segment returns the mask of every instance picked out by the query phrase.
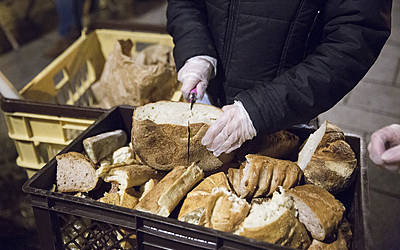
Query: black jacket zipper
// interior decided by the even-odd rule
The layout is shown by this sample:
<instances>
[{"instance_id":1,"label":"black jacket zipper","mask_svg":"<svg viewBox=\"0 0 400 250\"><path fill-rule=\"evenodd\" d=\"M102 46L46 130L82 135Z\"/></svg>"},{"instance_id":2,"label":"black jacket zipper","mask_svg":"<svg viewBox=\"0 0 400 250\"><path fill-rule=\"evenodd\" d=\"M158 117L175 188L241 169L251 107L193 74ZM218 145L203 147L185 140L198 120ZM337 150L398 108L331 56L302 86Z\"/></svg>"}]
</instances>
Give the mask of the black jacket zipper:
<instances>
[{"instance_id":1,"label":"black jacket zipper","mask_svg":"<svg viewBox=\"0 0 400 250\"><path fill-rule=\"evenodd\" d=\"M223 52L224 50L223 57L223 65L225 73L225 79L227 76L227 70L229 67L230 56L231 56L232 45L234 37L235 24L237 19L239 4L240 0L232 0L229 8L228 19L227 29L225 37L225 42Z\"/></svg>"}]
</instances>

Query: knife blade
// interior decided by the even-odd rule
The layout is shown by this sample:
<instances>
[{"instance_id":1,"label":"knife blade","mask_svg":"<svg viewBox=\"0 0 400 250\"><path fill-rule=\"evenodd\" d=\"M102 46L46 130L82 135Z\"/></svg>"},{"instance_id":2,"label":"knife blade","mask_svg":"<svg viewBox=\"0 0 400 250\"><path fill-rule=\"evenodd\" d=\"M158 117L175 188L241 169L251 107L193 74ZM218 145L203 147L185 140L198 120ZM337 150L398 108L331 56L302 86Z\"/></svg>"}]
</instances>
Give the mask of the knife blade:
<instances>
[{"instance_id":1,"label":"knife blade","mask_svg":"<svg viewBox=\"0 0 400 250\"><path fill-rule=\"evenodd\" d=\"M189 99L190 103L190 112L193 108L193 106L196 101L197 92L196 88L195 88L190 91L190 95ZM190 165L190 125L189 121L190 117L189 115L188 124L188 144L187 149L188 147L187 156L187 161L189 167Z\"/></svg>"}]
</instances>

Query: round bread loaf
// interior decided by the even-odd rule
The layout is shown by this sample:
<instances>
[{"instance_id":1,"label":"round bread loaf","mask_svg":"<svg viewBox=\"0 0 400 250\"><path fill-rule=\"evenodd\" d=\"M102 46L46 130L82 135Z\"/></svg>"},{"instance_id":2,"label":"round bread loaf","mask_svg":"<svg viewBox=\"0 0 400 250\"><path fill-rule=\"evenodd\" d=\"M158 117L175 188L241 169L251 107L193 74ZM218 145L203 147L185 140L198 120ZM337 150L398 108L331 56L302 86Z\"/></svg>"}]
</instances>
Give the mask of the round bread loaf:
<instances>
[{"instance_id":1,"label":"round bread loaf","mask_svg":"<svg viewBox=\"0 0 400 250\"><path fill-rule=\"evenodd\" d=\"M144 163L158 170L171 170L175 167L180 166L187 166L193 162L206 172L220 168L223 164L232 160L233 154L228 155L224 154L217 158L201 144L201 140L209 127L223 112L221 109L210 105L198 104L194 104L193 109L190 111L190 104L182 102L161 101L135 108L133 115L132 136L132 147L138 158ZM188 153L188 141L189 135L188 124L190 127L190 144Z\"/></svg>"},{"instance_id":2,"label":"round bread loaf","mask_svg":"<svg viewBox=\"0 0 400 250\"><path fill-rule=\"evenodd\" d=\"M311 184L317 185L325 189L334 194L338 193L349 187L354 180L355 172L357 165L357 160L351 146L345 141L345 137L342 130L328 121L325 121L317 131L310 135L299 153L298 164L303 171L305 182Z\"/></svg>"}]
</instances>

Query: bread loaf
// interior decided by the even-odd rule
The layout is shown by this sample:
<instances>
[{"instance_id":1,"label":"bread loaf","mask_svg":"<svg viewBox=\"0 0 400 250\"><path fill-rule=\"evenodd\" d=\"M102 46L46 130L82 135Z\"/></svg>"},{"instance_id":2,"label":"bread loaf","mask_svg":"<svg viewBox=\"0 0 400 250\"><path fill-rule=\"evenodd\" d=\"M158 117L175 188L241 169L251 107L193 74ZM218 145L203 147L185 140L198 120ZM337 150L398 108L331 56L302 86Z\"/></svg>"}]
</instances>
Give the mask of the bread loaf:
<instances>
[{"instance_id":1,"label":"bread loaf","mask_svg":"<svg viewBox=\"0 0 400 250\"><path fill-rule=\"evenodd\" d=\"M132 146L135 153L142 162L156 169L163 170L171 170L175 167L180 166L186 166L194 162L198 166L205 171L213 170L217 169L232 159L232 154L228 156L224 154L217 158L201 144L201 140L209 127L223 112L221 109L208 105L200 104L194 104L193 108L190 112L190 104L181 102L175 102L161 101L138 107L134 110L132 130ZM190 150L188 159L188 126L190 123Z\"/></svg>"},{"instance_id":2,"label":"bread loaf","mask_svg":"<svg viewBox=\"0 0 400 250\"><path fill-rule=\"evenodd\" d=\"M189 167L180 166L175 168L171 171L162 179L158 182L156 186L149 191L139 202L136 206L135 209L155 214L162 216L167 217L177 205L180 201L191 189L191 188L203 178L204 174L202 169L195 165L192 165Z\"/></svg>"},{"instance_id":3,"label":"bread loaf","mask_svg":"<svg viewBox=\"0 0 400 250\"><path fill-rule=\"evenodd\" d=\"M70 152L56 156L57 164L56 183L58 192L88 192L96 188L99 181L99 179L96 175L96 169L94 164L82 154L75 152Z\"/></svg>"},{"instance_id":4,"label":"bread loaf","mask_svg":"<svg viewBox=\"0 0 400 250\"><path fill-rule=\"evenodd\" d=\"M256 137L249 141L247 141L237 150L236 156L239 160L244 161L246 155L250 154L254 154L266 156L279 159L291 159L298 154L299 146L299 137L296 135L286 130L282 130L272 134L268 134L263 137Z\"/></svg>"},{"instance_id":5,"label":"bread loaf","mask_svg":"<svg viewBox=\"0 0 400 250\"><path fill-rule=\"evenodd\" d=\"M86 152L89 158L96 164L102 159L111 154L116 150L120 148L125 145L127 141L127 137L126 133L122 130L109 131L111 132L102 133L92 137L87 138L83 140L83 145Z\"/></svg>"},{"instance_id":6,"label":"bread loaf","mask_svg":"<svg viewBox=\"0 0 400 250\"><path fill-rule=\"evenodd\" d=\"M205 179L190 192L187 195L180 210L178 217L178 220L186 222L197 225L201 225L204 226L205 222L205 212L208 202L209 197L211 193L214 188L224 188L229 191L231 190L226 176L223 172L219 172L210 176Z\"/></svg>"},{"instance_id":7,"label":"bread loaf","mask_svg":"<svg viewBox=\"0 0 400 250\"><path fill-rule=\"evenodd\" d=\"M306 229L303 224L300 223L296 217L296 211L292 199L291 199L283 193L274 192L272 199L259 203L253 203L249 214L243 222L235 232L235 234L275 244L286 246L297 249L307 249L311 242Z\"/></svg>"},{"instance_id":8,"label":"bread loaf","mask_svg":"<svg viewBox=\"0 0 400 250\"><path fill-rule=\"evenodd\" d=\"M265 156L255 155L246 155L246 161L240 166L240 170L234 169L228 169L228 177L236 193L242 198L247 198L247 199L270 196L280 186L286 189L290 188L299 184L302 178L303 174L301 170L296 163L286 160L280 160Z\"/></svg>"},{"instance_id":9,"label":"bread loaf","mask_svg":"<svg viewBox=\"0 0 400 250\"><path fill-rule=\"evenodd\" d=\"M334 194L338 193L349 187L354 180L354 175L357 164L357 160L353 151L349 144L345 140L345 136L342 130L328 121L325 121L318 130L311 134L303 146L299 154L298 160L298 164L304 173L304 178L306 183L317 185L325 189Z\"/></svg>"},{"instance_id":10,"label":"bread loaf","mask_svg":"<svg viewBox=\"0 0 400 250\"><path fill-rule=\"evenodd\" d=\"M298 210L300 222L304 224L314 239L321 241L323 241L328 237L337 232L338 227L344 216L345 208L342 203L326 190L318 186L310 184L298 186L286 191L287 195L292 197Z\"/></svg>"}]
</instances>

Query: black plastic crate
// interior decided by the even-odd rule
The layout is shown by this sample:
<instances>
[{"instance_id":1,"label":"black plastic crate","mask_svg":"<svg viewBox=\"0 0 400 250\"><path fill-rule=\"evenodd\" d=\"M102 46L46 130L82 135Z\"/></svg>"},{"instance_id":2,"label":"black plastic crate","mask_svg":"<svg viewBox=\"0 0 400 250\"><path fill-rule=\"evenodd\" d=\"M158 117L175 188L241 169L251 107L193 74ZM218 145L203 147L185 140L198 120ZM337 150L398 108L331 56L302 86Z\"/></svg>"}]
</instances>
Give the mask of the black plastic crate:
<instances>
[{"instance_id":1,"label":"black plastic crate","mask_svg":"<svg viewBox=\"0 0 400 250\"><path fill-rule=\"evenodd\" d=\"M91 199L75 197L71 195L52 191L56 178L56 161L54 157L38 172L24 184L23 189L28 194L30 203L33 208L42 249L125 249L120 245L127 243L134 249L267 249L276 250L289 248L207 228L182 222L176 219L179 207L167 218L143 212L99 202ZM367 169L365 155L365 146L360 137L353 135L346 135L346 139L356 153L358 164L356 180L351 187L336 197L345 205L347 210L346 215L352 226L353 237L351 243L351 249L369 249L369 230L366 224L367 204L369 205L367 179ZM72 151L83 152L82 139L102 133L118 129L124 130L130 138L132 123L132 116L134 108L129 106L118 106L108 111L82 133L69 145L62 150L60 154ZM303 142L314 130L294 128L290 132L297 134ZM102 190L97 190L92 196L101 195Z\"/></svg>"}]
</instances>

